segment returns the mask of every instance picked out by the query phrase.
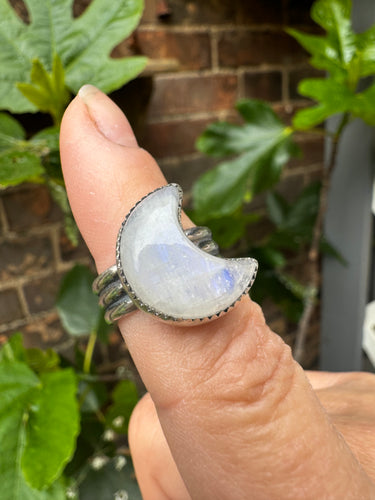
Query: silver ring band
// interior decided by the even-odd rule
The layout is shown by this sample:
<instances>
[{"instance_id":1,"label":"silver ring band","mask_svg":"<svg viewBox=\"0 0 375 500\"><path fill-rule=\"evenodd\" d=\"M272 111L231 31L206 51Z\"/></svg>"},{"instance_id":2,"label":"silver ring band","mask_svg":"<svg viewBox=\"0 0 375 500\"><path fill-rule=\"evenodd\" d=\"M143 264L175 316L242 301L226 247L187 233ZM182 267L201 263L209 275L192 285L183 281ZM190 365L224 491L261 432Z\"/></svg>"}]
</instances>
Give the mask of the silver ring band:
<instances>
[{"instance_id":1,"label":"silver ring band","mask_svg":"<svg viewBox=\"0 0 375 500\"><path fill-rule=\"evenodd\" d=\"M117 265L113 265L98 276L93 283L93 292L99 296L99 303L105 310L105 322L112 323L123 316L138 309L124 288L119 278ZM200 249L207 253L215 256L219 255L219 247L212 239L212 235L211 231L208 227L200 226L196 226L184 230L185 235Z\"/></svg>"}]
</instances>

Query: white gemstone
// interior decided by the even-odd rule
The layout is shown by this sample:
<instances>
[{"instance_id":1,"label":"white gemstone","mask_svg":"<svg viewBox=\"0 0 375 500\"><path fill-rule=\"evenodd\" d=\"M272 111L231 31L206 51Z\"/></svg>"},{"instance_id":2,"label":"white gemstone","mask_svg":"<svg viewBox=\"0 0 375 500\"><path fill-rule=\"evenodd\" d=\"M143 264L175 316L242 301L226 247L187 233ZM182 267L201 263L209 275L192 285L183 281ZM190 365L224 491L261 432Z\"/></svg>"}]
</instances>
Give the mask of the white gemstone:
<instances>
[{"instance_id":1,"label":"white gemstone","mask_svg":"<svg viewBox=\"0 0 375 500\"><path fill-rule=\"evenodd\" d=\"M225 259L213 256L201 250L188 239L180 225L179 216L180 190L174 185L169 185L150 194L133 209L120 233L120 262L127 281L138 300L162 314L178 319L195 319L208 317L219 313L237 301L250 285L257 267L256 261L252 259Z\"/></svg>"}]
</instances>

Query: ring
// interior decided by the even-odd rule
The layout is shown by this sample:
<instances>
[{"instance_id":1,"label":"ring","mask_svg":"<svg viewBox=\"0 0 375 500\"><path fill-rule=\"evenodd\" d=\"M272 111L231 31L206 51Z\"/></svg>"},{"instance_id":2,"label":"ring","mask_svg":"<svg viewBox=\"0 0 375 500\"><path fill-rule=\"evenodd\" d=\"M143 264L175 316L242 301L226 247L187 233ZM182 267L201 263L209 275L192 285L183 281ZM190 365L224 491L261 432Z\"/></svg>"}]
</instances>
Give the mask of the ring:
<instances>
[{"instance_id":1,"label":"ring","mask_svg":"<svg viewBox=\"0 0 375 500\"><path fill-rule=\"evenodd\" d=\"M139 309L167 321L190 322L201 321L218 317L236 304L249 290L255 279L258 267L257 260L250 258L238 258L228 259L219 257L219 250L209 229L204 227L195 227L183 230L180 221L182 198L182 189L176 184L169 184L151 192L143 198L133 207L125 218L119 230L116 247L116 264L102 273L94 280L93 289L99 297L99 302L105 309L105 320L110 323L131 312Z\"/></svg>"}]
</instances>

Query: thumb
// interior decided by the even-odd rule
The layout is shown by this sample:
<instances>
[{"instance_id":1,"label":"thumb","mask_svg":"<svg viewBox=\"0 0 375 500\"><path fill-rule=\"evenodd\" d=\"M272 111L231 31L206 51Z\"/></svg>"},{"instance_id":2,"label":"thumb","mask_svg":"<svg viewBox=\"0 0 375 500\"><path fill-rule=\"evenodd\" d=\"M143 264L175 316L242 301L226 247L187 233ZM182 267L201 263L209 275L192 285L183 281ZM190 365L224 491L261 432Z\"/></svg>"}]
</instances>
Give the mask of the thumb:
<instances>
[{"instance_id":1,"label":"thumb","mask_svg":"<svg viewBox=\"0 0 375 500\"><path fill-rule=\"evenodd\" d=\"M120 320L119 325L135 363L155 404L160 422L177 466L192 498L197 499L270 499L371 498L372 485L345 442L333 426L317 400L301 368L293 360L289 348L266 326L261 309L246 296L234 309L215 321L189 328L164 323L141 311L130 314ZM126 214L140 198L166 182L154 160L143 150L138 147L125 118L118 108L101 92L90 87L84 89L66 110L61 131L61 153L64 175L73 213L100 272L114 264L116 234Z\"/></svg>"}]
</instances>

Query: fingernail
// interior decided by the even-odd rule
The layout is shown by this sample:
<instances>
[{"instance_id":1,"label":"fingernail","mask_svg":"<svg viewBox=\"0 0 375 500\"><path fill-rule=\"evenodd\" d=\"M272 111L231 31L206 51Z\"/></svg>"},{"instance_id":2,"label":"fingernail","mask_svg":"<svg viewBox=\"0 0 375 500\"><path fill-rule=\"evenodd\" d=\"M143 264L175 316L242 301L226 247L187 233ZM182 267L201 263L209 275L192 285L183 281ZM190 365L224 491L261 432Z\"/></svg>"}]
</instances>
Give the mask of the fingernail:
<instances>
[{"instance_id":1,"label":"fingernail","mask_svg":"<svg viewBox=\"0 0 375 500\"><path fill-rule=\"evenodd\" d=\"M96 87L89 84L82 86L78 93L78 97L83 101L87 108L90 116L100 133L112 142L121 145L129 147L137 147L137 142L131 127L125 116L119 107L108 97Z\"/></svg>"}]
</instances>

